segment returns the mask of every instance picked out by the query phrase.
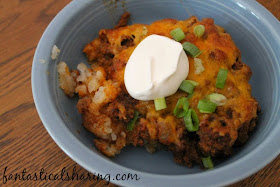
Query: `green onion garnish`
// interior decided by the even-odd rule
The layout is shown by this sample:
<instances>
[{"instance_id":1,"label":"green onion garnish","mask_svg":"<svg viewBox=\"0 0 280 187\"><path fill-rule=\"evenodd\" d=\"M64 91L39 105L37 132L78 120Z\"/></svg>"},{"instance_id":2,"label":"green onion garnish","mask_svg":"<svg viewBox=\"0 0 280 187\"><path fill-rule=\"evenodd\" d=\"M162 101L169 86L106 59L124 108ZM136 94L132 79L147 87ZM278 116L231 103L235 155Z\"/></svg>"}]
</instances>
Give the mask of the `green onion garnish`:
<instances>
[{"instance_id":1,"label":"green onion garnish","mask_svg":"<svg viewBox=\"0 0 280 187\"><path fill-rule=\"evenodd\" d=\"M139 116L139 112L138 111L134 111L134 116L132 120L127 124L127 129L128 131L132 131Z\"/></svg>"},{"instance_id":2,"label":"green onion garnish","mask_svg":"<svg viewBox=\"0 0 280 187\"><path fill-rule=\"evenodd\" d=\"M191 80L185 80L188 82L194 85L194 86L198 86L200 84L198 82Z\"/></svg>"},{"instance_id":3,"label":"green onion garnish","mask_svg":"<svg viewBox=\"0 0 280 187\"><path fill-rule=\"evenodd\" d=\"M201 74L205 69L203 65L202 64L202 60L198 58L194 58L194 62L195 74Z\"/></svg>"},{"instance_id":4,"label":"green onion garnish","mask_svg":"<svg viewBox=\"0 0 280 187\"><path fill-rule=\"evenodd\" d=\"M200 100L199 101L197 107L201 113L211 113L215 112L217 105L214 103L208 100L204 99Z\"/></svg>"},{"instance_id":5,"label":"green onion garnish","mask_svg":"<svg viewBox=\"0 0 280 187\"><path fill-rule=\"evenodd\" d=\"M206 110L199 110L201 114L202 113L213 113Z\"/></svg>"},{"instance_id":6,"label":"green onion garnish","mask_svg":"<svg viewBox=\"0 0 280 187\"><path fill-rule=\"evenodd\" d=\"M179 88L180 89L190 94L192 94L195 87L194 85L190 83L185 80L181 83L181 84Z\"/></svg>"},{"instance_id":7,"label":"green onion garnish","mask_svg":"<svg viewBox=\"0 0 280 187\"><path fill-rule=\"evenodd\" d=\"M186 93L192 94L194 89L198 84L197 82L189 80L184 80L181 84L179 88L180 89L183 91L188 92Z\"/></svg>"},{"instance_id":8,"label":"green onion garnish","mask_svg":"<svg viewBox=\"0 0 280 187\"><path fill-rule=\"evenodd\" d=\"M213 94L208 95L206 98L217 105L217 106L221 106L224 105L227 99L224 95L216 93L211 93Z\"/></svg>"},{"instance_id":9,"label":"green onion garnish","mask_svg":"<svg viewBox=\"0 0 280 187\"><path fill-rule=\"evenodd\" d=\"M180 98L177 102L176 106L173 112L176 117L181 118L185 116L187 114L189 106L189 102L187 98L185 97L181 97L183 98Z\"/></svg>"},{"instance_id":10,"label":"green onion garnish","mask_svg":"<svg viewBox=\"0 0 280 187\"><path fill-rule=\"evenodd\" d=\"M181 45L183 45L183 49L185 50L187 54L193 57L196 57L200 55L201 53L200 49L196 46L193 44L189 42L185 42Z\"/></svg>"},{"instance_id":11,"label":"green onion garnish","mask_svg":"<svg viewBox=\"0 0 280 187\"><path fill-rule=\"evenodd\" d=\"M196 26L195 26L193 31L195 35L199 38L202 36L203 36L203 35L205 31L205 29L204 25L198 25Z\"/></svg>"},{"instance_id":12,"label":"green onion garnish","mask_svg":"<svg viewBox=\"0 0 280 187\"><path fill-rule=\"evenodd\" d=\"M206 169L210 169L214 167L214 165L212 161L211 156L206 157L202 158L202 160L203 164Z\"/></svg>"},{"instance_id":13,"label":"green onion garnish","mask_svg":"<svg viewBox=\"0 0 280 187\"><path fill-rule=\"evenodd\" d=\"M170 33L174 40L179 41L183 40L185 37L185 35L182 29L181 28L177 28L171 31L170 32Z\"/></svg>"},{"instance_id":14,"label":"green onion garnish","mask_svg":"<svg viewBox=\"0 0 280 187\"><path fill-rule=\"evenodd\" d=\"M155 100L154 101L155 107L156 111L157 111L167 108L167 107L166 103L165 98L159 98Z\"/></svg>"},{"instance_id":15,"label":"green onion garnish","mask_svg":"<svg viewBox=\"0 0 280 187\"><path fill-rule=\"evenodd\" d=\"M223 89L227 78L228 70L224 69L220 69L218 73L216 83L216 87L220 89Z\"/></svg>"},{"instance_id":16,"label":"green onion garnish","mask_svg":"<svg viewBox=\"0 0 280 187\"><path fill-rule=\"evenodd\" d=\"M198 130L199 128L199 121L198 117L196 113L193 109L189 109L187 113L184 118L184 122L187 130L190 132L194 132Z\"/></svg>"}]
</instances>

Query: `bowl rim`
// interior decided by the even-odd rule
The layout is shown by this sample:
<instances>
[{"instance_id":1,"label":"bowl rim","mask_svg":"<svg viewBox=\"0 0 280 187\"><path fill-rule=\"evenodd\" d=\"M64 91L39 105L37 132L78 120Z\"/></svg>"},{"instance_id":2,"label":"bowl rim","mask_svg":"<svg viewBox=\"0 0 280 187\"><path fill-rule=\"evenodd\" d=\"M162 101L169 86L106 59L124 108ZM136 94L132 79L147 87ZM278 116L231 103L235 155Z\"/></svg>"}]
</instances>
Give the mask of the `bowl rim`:
<instances>
[{"instance_id":1,"label":"bowl rim","mask_svg":"<svg viewBox=\"0 0 280 187\"><path fill-rule=\"evenodd\" d=\"M110 175L115 176L119 173L133 173L139 175L142 180L137 182L131 181L123 181L111 180L110 182L120 185L127 185L135 186L147 184L153 186L172 185L176 182L177 185L186 185L186 180L190 186L191 185L201 186L206 184L219 186L228 185L245 178L256 172L273 160L276 156L280 154L280 149L277 143L280 141L280 136L278 136L278 132L280 132L280 120L277 121L276 130L272 132L263 142L252 151L248 153L243 157L225 166L209 171L198 173L183 175L172 175L148 173L128 168L112 162L105 158L97 154L91 157L88 156L92 154L92 150L79 141L66 126L61 125L59 131L58 131L56 123L51 123L49 118L52 114L43 107L42 99L45 97L40 94L38 83L38 79L35 80L37 67L41 65L36 62L40 59L39 53L43 50L47 35L56 30L54 27L60 24L60 17L62 17L70 12L74 13L78 11L83 7L92 2L81 0L76 0L71 2L58 13L48 26L41 38L37 47L33 60L31 78L33 96L38 114L47 131L55 142L69 157L91 173L99 173L104 175L108 173L110 167ZM279 39L280 35L276 28L280 31L279 21L267 10L257 2L252 0L248 1L238 0L233 0L237 3L243 5L252 12L257 13L262 20L262 21L272 32L273 36ZM238 167L242 167L243 171L242 176L235 168ZM215 178L211 182L202 180L200 179ZM63 124L63 120L59 118L55 120L58 123ZM277 110L279 113L279 105ZM83 151L83 155L79 154Z\"/></svg>"}]
</instances>

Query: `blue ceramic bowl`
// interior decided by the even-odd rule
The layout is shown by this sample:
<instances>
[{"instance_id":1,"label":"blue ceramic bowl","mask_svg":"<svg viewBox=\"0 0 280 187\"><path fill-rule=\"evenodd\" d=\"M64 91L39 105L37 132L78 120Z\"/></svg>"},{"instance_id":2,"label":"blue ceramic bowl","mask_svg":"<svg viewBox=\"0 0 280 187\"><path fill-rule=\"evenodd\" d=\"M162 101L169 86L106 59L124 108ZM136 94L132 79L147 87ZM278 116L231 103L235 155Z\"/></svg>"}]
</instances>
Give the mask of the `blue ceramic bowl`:
<instances>
[{"instance_id":1,"label":"blue ceramic bowl","mask_svg":"<svg viewBox=\"0 0 280 187\"><path fill-rule=\"evenodd\" d=\"M275 17L254 0L228 0L224 1L216 0L135 0L116 1L102 0L75 0L63 9L50 24L44 33L37 48L32 67L32 86L35 103L41 119L50 135L66 154L83 167L92 173L97 172L101 174L111 174L111 182L121 185L134 186L171 186L175 185L204 186L226 185L242 179L258 171L275 158L280 152L280 113L279 109L280 65L280 23ZM94 147L92 141L93 135L84 129L81 124L81 117L76 108L77 99L70 99L66 97L59 87L56 64L61 61L65 61L72 68L76 68L78 63L87 61L82 51L83 47L97 36L100 29L113 27L124 10L131 12L132 16L130 24L139 23L148 24L156 20L166 18L185 19L195 14L199 18L209 17L214 18L215 23L225 28L231 35L242 53L242 60L251 67L253 74L251 81L252 89L252 94L260 103L262 111L257 127L247 143L231 157L216 164L215 169L203 172L199 167L187 168L174 163L171 152L161 151L151 155L142 148L127 147L116 158L110 159L99 153ZM117 181L112 179L117 173L124 174L130 173L137 174L140 180ZM51 49L55 43L62 50L56 61L50 59ZM42 65L39 59L43 59L48 62Z\"/></svg>"}]
</instances>

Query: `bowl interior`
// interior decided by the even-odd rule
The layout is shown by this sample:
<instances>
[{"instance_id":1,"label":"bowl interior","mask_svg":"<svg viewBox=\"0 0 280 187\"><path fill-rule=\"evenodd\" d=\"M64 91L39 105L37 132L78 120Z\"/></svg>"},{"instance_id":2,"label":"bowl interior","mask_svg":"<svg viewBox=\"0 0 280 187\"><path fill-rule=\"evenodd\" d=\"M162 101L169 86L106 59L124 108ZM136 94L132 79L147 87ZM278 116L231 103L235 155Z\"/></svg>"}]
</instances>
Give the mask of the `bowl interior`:
<instances>
[{"instance_id":1,"label":"bowl interior","mask_svg":"<svg viewBox=\"0 0 280 187\"><path fill-rule=\"evenodd\" d=\"M279 85L279 62L270 44L273 39L268 37L270 31L265 28L264 24L255 13L248 10L241 3L237 3L232 0L225 1L211 0L213 1L182 0L170 1L172 0L110 1L107 0L103 1L89 1L80 5L79 10L70 16L64 18L63 26L55 37L53 41L48 41L52 45L56 44L61 50L59 57L55 62L50 59L50 52L46 52L41 58L48 59L49 63L44 66L49 73L46 80L52 100L48 102L54 106L64 123L70 130L83 144L92 149L92 157L96 154L101 155L93 146L93 141L94 136L83 128L81 117L76 108L77 98L71 99L65 96L58 84L58 77L56 69L56 64L61 61L65 61L73 70L81 62L87 63L87 60L82 52L83 47L97 36L100 29L113 27L124 10L128 11L133 15L129 24L140 23L148 24L154 21L165 18L186 19L193 15L197 16L200 19L207 17L213 18L217 24L225 28L232 37L242 54L242 61L249 65L252 69L253 75L250 81L252 88L252 95L259 101L262 111L258 124L255 130L247 143L228 159L222 161L216 162L216 168L222 167L241 158L259 146L274 129L276 126L276 120L279 101L278 93ZM190 169L174 163L172 154L163 150L153 154L148 153L144 148L127 147L123 149L120 155L112 159L102 156L111 162L136 170L150 173L174 175L196 173L203 171L197 166Z\"/></svg>"}]
</instances>

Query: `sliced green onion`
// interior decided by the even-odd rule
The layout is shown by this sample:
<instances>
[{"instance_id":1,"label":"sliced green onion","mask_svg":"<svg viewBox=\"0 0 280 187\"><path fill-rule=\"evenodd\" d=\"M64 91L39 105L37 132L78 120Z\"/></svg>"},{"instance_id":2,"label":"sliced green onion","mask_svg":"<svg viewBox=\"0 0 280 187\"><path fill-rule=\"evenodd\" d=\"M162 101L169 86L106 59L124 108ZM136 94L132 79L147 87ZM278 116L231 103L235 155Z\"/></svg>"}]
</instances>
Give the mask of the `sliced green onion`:
<instances>
[{"instance_id":1,"label":"sliced green onion","mask_svg":"<svg viewBox=\"0 0 280 187\"><path fill-rule=\"evenodd\" d=\"M199 101L197 107L201 113L211 113L215 112L217 105L214 103L208 100L204 99L200 100Z\"/></svg>"},{"instance_id":2,"label":"sliced green onion","mask_svg":"<svg viewBox=\"0 0 280 187\"><path fill-rule=\"evenodd\" d=\"M182 29L181 28L177 28L173 30L170 32L170 33L174 40L179 41L183 40L185 37L185 35Z\"/></svg>"},{"instance_id":3,"label":"sliced green onion","mask_svg":"<svg viewBox=\"0 0 280 187\"><path fill-rule=\"evenodd\" d=\"M216 83L216 87L220 89L223 89L227 78L228 70L224 69L220 69L217 76Z\"/></svg>"},{"instance_id":4,"label":"sliced green onion","mask_svg":"<svg viewBox=\"0 0 280 187\"><path fill-rule=\"evenodd\" d=\"M166 103L165 98L159 98L155 100L154 101L155 107L156 111L157 111L167 108L167 107Z\"/></svg>"},{"instance_id":5,"label":"sliced green onion","mask_svg":"<svg viewBox=\"0 0 280 187\"><path fill-rule=\"evenodd\" d=\"M202 160L203 164L206 169L210 169L214 167L214 165L212 161L211 156L206 157L202 158Z\"/></svg>"},{"instance_id":6,"label":"sliced green onion","mask_svg":"<svg viewBox=\"0 0 280 187\"><path fill-rule=\"evenodd\" d=\"M198 57L203 51L202 50L194 56L194 58Z\"/></svg>"},{"instance_id":7,"label":"sliced green onion","mask_svg":"<svg viewBox=\"0 0 280 187\"><path fill-rule=\"evenodd\" d=\"M203 35L205 31L205 29L204 25L198 25L196 26L195 26L193 31L195 35L199 38L202 36L203 36Z\"/></svg>"},{"instance_id":8,"label":"sliced green onion","mask_svg":"<svg viewBox=\"0 0 280 187\"><path fill-rule=\"evenodd\" d=\"M217 106L221 106L224 105L227 100L227 99L224 95L216 93L211 93L213 94L208 95L206 98L217 105Z\"/></svg>"},{"instance_id":9,"label":"sliced green onion","mask_svg":"<svg viewBox=\"0 0 280 187\"><path fill-rule=\"evenodd\" d=\"M188 82L194 85L194 86L198 86L200 84L198 82L191 80L185 80Z\"/></svg>"},{"instance_id":10,"label":"sliced green onion","mask_svg":"<svg viewBox=\"0 0 280 187\"><path fill-rule=\"evenodd\" d=\"M201 74L205 69L203 65L202 64L202 60L198 58L194 58L194 62L195 74Z\"/></svg>"},{"instance_id":11,"label":"sliced green onion","mask_svg":"<svg viewBox=\"0 0 280 187\"><path fill-rule=\"evenodd\" d=\"M186 80L184 80L181 84L179 88L181 90L186 92L190 94L192 94L195 87L194 85Z\"/></svg>"},{"instance_id":12,"label":"sliced green onion","mask_svg":"<svg viewBox=\"0 0 280 187\"><path fill-rule=\"evenodd\" d=\"M183 45L183 49L185 50L187 54L193 57L196 57L201 54L202 50L201 52L200 49L196 46L193 44L189 42L185 42L181 45Z\"/></svg>"},{"instance_id":13,"label":"sliced green onion","mask_svg":"<svg viewBox=\"0 0 280 187\"><path fill-rule=\"evenodd\" d=\"M213 113L206 110L199 110L201 114L202 113Z\"/></svg>"},{"instance_id":14,"label":"sliced green onion","mask_svg":"<svg viewBox=\"0 0 280 187\"><path fill-rule=\"evenodd\" d=\"M139 116L139 112L138 111L134 111L134 116L132 120L127 124L127 129L128 131L132 131Z\"/></svg>"},{"instance_id":15,"label":"sliced green onion","mask_svg":"<svg viewBox=\"0 0 280 187\"><path fill-rule=\"evenodd\" d=\"M197 85L198 85L200 84L196 82L191 80L184 80L181 84L179 88L180 89L183 91L188 92L186 93L192 94L194 89Z\"/></svg>"},{"instance_id":16,"label":"sliced green onion","mask_svg":"<svg viewBox=\"0 0 280 187\"><path fill-rule=\"evenodd\" d=\"M199 121L198 117L196 113L193 109L189 109L187 113L184 118L184 122L187 130L190 132L196 132L199 128Z\"/></svg>"},{"instance_id":17,"label":"sliced green onion","mask_svg":"<svg viewBox=\"0 0 280 187\"><path fill-rule=\"evenodd\" d=\"M183 98L180 98L177 102L176 106L173 112L176 117L181 118L185 116L187 114L189 106L189 102L187 98L185 97L181 97Z\"/></svg>"}]
</instances>

